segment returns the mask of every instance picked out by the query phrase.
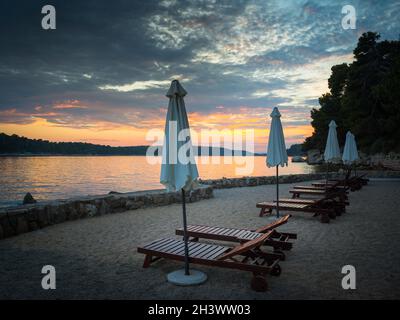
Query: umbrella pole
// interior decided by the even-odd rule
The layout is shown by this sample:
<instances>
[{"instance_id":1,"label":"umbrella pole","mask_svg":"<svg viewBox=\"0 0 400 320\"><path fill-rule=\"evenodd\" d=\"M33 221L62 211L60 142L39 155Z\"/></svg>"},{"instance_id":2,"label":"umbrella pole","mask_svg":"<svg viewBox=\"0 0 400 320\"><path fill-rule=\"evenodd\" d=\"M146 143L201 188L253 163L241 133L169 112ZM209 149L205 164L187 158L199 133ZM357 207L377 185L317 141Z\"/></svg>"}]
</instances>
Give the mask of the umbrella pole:
<instances>
[{"instance_id":1,"label":"umbrella pole","mask_svg":"<svg viewBox=\"0 0 400 320\"><path fill-rule=\"evenodd\" d=\"M328 178L329 166L329 162L326 162L326 183L325 187L327 187L328 183Z\"/></svg>"},{"instance_id":2,"label":"umbrella pole","mask_svg":"<svg viewBox=\"0 0 400 320\"><path fill-rule=\"evenodd\" d=\"M183 228L184 236L183 234L184 240L184 244L185 258L184 263L185 261L185 275L189 275L190 274L189 269L189 254L188 245L187 228L186 209L186 204L185 191L182 187L182 199L183 219Z\"/></svg>"},{"instance_id":3,"label":"umbrella pole","mask_svg":"<svg viewBox=\"0 0 400 320\"><path fill-rule=\"evenodd\" d=\"M279 218L279 180L278 169L279 171L278 167L279 167L277 164L276 169L276 191L277 195L276 193L277 199L277 218Z\"/></svg>"}]
</instances>

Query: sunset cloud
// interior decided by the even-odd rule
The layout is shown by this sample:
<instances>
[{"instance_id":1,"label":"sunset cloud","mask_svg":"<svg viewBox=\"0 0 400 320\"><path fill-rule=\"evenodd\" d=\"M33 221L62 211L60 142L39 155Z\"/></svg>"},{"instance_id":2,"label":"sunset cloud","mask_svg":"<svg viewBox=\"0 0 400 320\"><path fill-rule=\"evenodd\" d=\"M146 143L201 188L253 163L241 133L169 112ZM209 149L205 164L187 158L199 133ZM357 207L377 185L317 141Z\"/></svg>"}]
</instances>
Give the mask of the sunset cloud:
<instances>
[{"instance_id":1,"label":"sunset cloud","mask_svg":"<svg viewBox=\"0 0 400 320\"><path fill-rule=\"evenodd\" d=\"M352 51L361 33L367 31L379 31L384 39L397 39L400 5L394 1L353 1L357 14L357 30L342 30L342 3L329 1L280 1L246 0L242 1L148 0L145 5L138 1L114 1L112 6L99 1L87 0L84 4L55 0L51 2L64 17L53 33L36 28L37 5L32 2L19 2L18 6L6 2L0 16L0 40L2 44L0 55L0 130L9 133L24 132L27 136L44 137L62 140L108 141L114 145L130 143L143 145L146 129L163 128L168 101L165 95L172 79L179 79L188 93L185 100L191 126L196 129L251 128L255 130L258 149L263 150L268 137L269 115L273 107L280 107L288 145L302 141L311 133L310 110L318 105L318 97L328 90L327 83L333 65L352 61Z\"/></svg>"}]
</instances>

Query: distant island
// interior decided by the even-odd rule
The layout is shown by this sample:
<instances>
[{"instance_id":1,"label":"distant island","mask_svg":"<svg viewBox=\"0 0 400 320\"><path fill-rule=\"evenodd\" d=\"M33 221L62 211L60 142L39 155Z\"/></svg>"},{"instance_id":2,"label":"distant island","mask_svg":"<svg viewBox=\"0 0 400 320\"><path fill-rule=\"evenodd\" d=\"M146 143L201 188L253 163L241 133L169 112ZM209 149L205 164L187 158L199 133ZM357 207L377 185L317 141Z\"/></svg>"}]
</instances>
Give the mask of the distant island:
<instances>
[{"instance_id":1,"label":"distant island","mask_svg":"<svg viewBox=\"0 0 400 320\"><path fill-rule=\"evenodd\" d=\"M31 139L13 134L14 135L8 135L4 133L0 133L0 155L89 155L107 155L111 156L122 155L141 156L145 155L149 146L138 146L114 147L107 145L102 145L78 142L52 142L40 139ZM236 155L251 156L265 156L265 153L253 153L242 150L237 150L233 151L229 149L204 146L196 146L195 151L196 155L209 155L213 154L222 156L225 154L231 155L234 151ZM288 150L288 156L302 155L301 145L292 145Z\"/></svg>"}]
</instances>

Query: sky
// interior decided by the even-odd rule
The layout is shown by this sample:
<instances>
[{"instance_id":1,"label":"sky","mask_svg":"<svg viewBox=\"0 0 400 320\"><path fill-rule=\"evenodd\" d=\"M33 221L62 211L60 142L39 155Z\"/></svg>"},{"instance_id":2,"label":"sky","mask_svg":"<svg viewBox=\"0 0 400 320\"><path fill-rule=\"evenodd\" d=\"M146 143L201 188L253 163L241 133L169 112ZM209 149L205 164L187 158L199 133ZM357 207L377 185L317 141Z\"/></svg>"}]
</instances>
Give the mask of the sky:
<instances>
[{"instance_id":1,"label":"sky","mask_svg":"<svg viewBox=\"0 0 400 320\"><path fill-rule=\"evenodd\" d=\"M367 31L379 32L382 39L399 39L400 1L301 1L233 0L229 1L197 0L96 1L92 0L42 1L2 0L0 4L0 132L56 141L77 141L118 146L149 145L145 138L149 129L163 129L168 103L166 93L172 80L177 78L188 93L185 100L191 128L195 130L255 129L255 151L265 151L272 108L279 107L287 145L301 142L313 132L310 123L310 110L318 107L318 97L328 91L327 80L333 65L352 61L352 52L360 35ZM56 30L45 30L41 28L42 6L52 4L56 10ZM356 11L356 29L342 29L343 5L353 5Z\"/></svg>"}]
</instances>

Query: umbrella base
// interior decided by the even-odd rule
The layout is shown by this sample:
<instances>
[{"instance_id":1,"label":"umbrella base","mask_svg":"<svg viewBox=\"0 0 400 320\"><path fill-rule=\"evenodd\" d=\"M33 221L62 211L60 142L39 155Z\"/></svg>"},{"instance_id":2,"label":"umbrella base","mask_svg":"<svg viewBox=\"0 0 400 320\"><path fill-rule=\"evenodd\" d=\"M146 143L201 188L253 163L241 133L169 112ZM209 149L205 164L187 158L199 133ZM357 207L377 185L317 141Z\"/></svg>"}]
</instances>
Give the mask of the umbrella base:
<instances>
[{"instance_id":1,"label":"umbrella base","mask_svg":"<svg viewBox=\"0 0 400 320\"><path fill-rule=\"evenodd\" d=\"M185 275L185 271L186 270L182 269L170 273L167 275L167 279L170 283L181 286L187 286L198 285L204 283L207 279L207 275L204 273L200 271L191 269L190 271L190 275Z\"/></svg>"}]
</instances>

